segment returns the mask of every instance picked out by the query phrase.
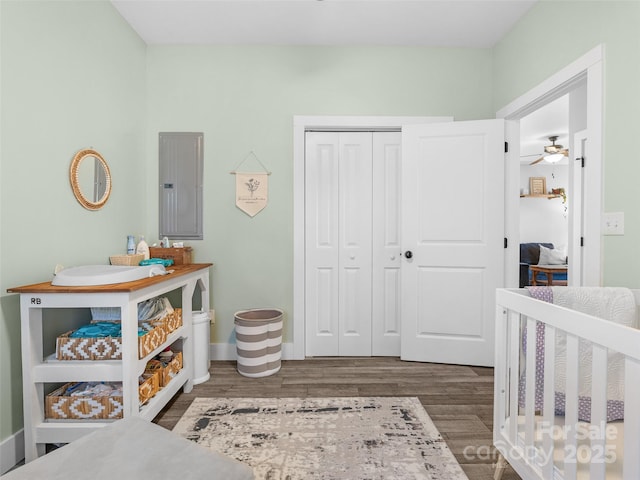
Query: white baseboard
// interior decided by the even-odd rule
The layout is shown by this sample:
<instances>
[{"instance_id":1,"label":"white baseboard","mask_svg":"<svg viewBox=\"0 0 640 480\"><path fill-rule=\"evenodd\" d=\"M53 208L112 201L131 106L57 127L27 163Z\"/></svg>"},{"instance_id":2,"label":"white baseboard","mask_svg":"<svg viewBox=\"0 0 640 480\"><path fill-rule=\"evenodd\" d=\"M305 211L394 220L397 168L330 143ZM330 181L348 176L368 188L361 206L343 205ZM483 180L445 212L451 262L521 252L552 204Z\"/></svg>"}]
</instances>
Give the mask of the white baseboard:
<instances>
[{"instance_id":1,"label":"white baseboard","mask_svg":"<svg viewBox=\"0 0 640 480\"><path fill-rule=\"evenodd\" d=\"M22 429L17 432L0 443L0 475L4 474L22 461L25 457L24 431Z\"/></svg>"},{"instance_id":2,"label":"white baseboard","mask_svg":"<svg viewBox=\"0 0 640 480\"><path fill-rule=\"evenodd\" d=\"M236 345L227 343L214 343L210 345L210 360L236 360L237 356L236 351ZM295 359L293 353L293 343L282 343L282 360L290 360Z\"/></svg>"}]
</instances>

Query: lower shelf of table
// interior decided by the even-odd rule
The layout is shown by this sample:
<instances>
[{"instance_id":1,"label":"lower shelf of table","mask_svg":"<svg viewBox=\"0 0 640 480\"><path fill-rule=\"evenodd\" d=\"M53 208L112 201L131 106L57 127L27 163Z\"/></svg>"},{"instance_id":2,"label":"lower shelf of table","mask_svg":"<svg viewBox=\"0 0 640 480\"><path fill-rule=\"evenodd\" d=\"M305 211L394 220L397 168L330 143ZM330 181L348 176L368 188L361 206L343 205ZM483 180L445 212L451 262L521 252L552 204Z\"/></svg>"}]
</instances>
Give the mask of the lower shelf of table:
<instances>
[{"instance_id":1,"label":"lower shelf of table","mask_svg":"<svg viewBox=\"0 0 640 480\"><path fill-rule=\"evenodd\" d=\"M64 420L47 419L43 422L33 426L34 432L35 443L39 444L52 443L69 443L93 431L117 420L84 420L80 419ZM183 369L176 376L167 386L163 388L143 406L141 406L139 411L135 415L150 421L157 415L168 402L179 390L187 385L189 379L187 370Z\"/></svg>"}]
</instances>

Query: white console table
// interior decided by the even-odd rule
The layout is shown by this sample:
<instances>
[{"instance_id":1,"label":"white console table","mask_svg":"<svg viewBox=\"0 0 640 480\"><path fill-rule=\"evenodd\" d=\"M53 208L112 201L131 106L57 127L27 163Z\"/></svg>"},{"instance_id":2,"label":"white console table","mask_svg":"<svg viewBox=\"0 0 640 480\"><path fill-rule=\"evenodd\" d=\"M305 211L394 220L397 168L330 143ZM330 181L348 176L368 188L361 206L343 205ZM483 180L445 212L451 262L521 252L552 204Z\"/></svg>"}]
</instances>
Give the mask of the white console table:
<instances>
[{"instance_id":1,"label":"white console table","mask_svg":"<svg viewBox=\"0 0 640 480\"><path fill-rule=\"evenodd\" d=\"M53 286L48 282L7 289L8 292L20 294L25 453L26 463L45 453L45 443L68 443L111 422L98 420L46 420L44 414L44 384L80 381L117 381L123 384L124 417L138 416L151 421L181 388L188 393L193 388L193 337L192 320L193 298L197 286L200 290L202 310L209 311L209 269L213 264L191 264L172 267L174 273L129 282L109 285L73 287ZM55 355L43 358L43 310L60 308L90 308L92 307L120 307L122 323L122 359L103 361L57 361ZM169 335L166 341L144 358L138 359L137 309L139 302L181 289L183 325ZM171 382L143 406L139 405L138 378L143 372L147 362L165 348L180 340L183 353L183 368Z\"/></svg>"}]
</instances>

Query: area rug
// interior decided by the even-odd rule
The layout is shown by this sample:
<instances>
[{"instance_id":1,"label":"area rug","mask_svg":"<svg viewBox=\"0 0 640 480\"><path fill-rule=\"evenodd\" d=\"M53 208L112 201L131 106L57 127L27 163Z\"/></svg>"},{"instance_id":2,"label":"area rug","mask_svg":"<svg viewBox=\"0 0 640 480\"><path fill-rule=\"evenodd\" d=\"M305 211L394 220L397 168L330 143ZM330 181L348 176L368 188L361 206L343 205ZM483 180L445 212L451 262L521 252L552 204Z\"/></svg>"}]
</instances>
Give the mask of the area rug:
<instances>
[{"instance_id":1,"label":"area rug","mask_svg":"<svg viewBox=\"0 0 640 480\"><path fill-rule=\"evenodd\" d=\"M305 480L312 479L387 480L416 479L467 480L466 476L417 398L413 397L344 397L340 398L196 398L174 428L174 432L203 446L227 455L251 466L258 480Z\"/></svg>"}]
</instances>

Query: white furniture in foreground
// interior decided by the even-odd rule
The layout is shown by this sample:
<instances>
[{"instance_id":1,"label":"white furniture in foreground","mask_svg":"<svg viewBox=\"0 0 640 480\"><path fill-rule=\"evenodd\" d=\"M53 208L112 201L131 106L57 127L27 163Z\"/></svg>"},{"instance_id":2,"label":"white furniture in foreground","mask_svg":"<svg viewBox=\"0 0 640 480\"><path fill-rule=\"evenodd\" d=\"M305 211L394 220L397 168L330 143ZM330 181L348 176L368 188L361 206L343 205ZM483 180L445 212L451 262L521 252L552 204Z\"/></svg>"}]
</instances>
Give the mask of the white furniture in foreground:
<instances>
[{"instance_id":1,"label":"white furniture in foreground","mask_svg":"<svg viewBox=\"0 0 640 480\"><path fill-rule=\"evenodd\" d=\"M201 296L201 309L209 311L209 269L212 264L191 264L172 267L173 273L119 284L88 286L54 286L49 282L8 289L8 293L20 293L24 417L25 461L29 462L44 454L46 443L69 443L114 421L86 420L66 420L46 421L44 413L45 384L85 381L123 382L123 418L138 416L151 421L171 398L182 388L188 393L193 388L193 356L192 303L197 286ZM87 310L92 307L120 307L122 323L122 360L94 361L56 360L55 353L45 358L44 351L55 351L55 344L43 347L43 314L46 310L66 308ZM181 294L183 325L169 335L166 341L142 359L138 358L137 311L140 302L175 291ZM183 353L183 368L172 381L143 406L139 405L138 378L143 372L148 361L169 345L178 345Z\"/></svg>"},{"instance_id":2,"label":"white furniture in foreground","mask_svg":"<svg viewBox=\"0 0 640 480\"><path fill-rule=\"evenodd\" d=\"M640 371L640 330L532 298L526 289L498 289L496 293L496 341L493 438L495 446L501 455L495 477L499 479L506 460L524 480L583 480L638 480L640 476ZM607 421L608 382L613 354L624 363L624 420ZM540 347L536 342L537 321L544 325L543 407L539 412L534 397L536 378L536 352ZM590 380L590 423L579 420L579 389L588 376ZM564 392L566 402L563 415L556 415L556 375L558 371L565 373ZM556 335L565 335L566 346L559 362L556 350ZM590 351L591 368L587 369L581 351ZM636 305L640 305L640 290L632 290ZM524 383L525 399L519 398L519 385ZM526 349L522 349L523 333L526 329Z\"/></svg>"}]
</instances>

